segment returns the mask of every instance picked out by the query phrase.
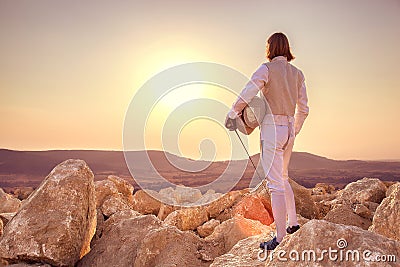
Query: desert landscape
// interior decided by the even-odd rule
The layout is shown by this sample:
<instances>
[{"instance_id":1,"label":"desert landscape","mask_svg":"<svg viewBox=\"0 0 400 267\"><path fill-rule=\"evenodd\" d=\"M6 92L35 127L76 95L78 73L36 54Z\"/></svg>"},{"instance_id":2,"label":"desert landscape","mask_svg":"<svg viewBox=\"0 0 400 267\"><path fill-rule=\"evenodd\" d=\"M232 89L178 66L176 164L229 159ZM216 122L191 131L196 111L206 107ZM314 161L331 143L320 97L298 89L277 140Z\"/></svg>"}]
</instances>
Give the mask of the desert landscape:
<instances>
[{"instance_id":1,"label":"desert landscape","mask_svg":"<svg viewBox=\"0 0 400 267\"><path fill-rule=\"evenodd\" d=\"M116 175L130 182L136 189L140 189L129 172L125 161L123 152L119 151L81 150L28 151L16 151L4 149L0 149L0 187L7 192L12 192L20 187L36 188L47 174L59 163L67 159L81 159L86 161L93 171L95 180L103 180L109 175ZM383 161L339 160L334 160L303 152L293 152L289 168L290 177L298 183L308 188L312 188L318 183L327 183L332 185L337 189L341 189L349 183L365 177L374 177L384 181L400 181L400 161L387 162ZM209 167L202 171L195 173L182 171L174 167L168 160L163 151L135 151L133 157L139 167L148 154L154 166L161 175L173 183L193 187L209 183L217 178L226 168L228 162L212 162ZM234 189L238 190L247 188L254 173L254 168L247 159L247 169ZM140 169L136 172L139 178L146 177L147 169ZM183 158L169 154L173 161L183 160ZM259 154L251 156L256 164L259 160ZM239 161L233 161L233 164L241 165Z\"/></svg>"},{"instance_id":2,"label":"desert landscape","mask_svg":"<svg viewBox=\"0 0 400 267\"><path fill-rule=\"evenodd\" d=\"M399 266L400 248L400 226L398 220L400 213L400 182L384 182L376 178L362 178L348 184L340 190L328 183L318 183L312 188L306 188L290 178L290 183L294 191L298 218L301 228L293 234L288 234L275 250L300 252L312 250L316 252L333 247L336 251L358 253L350 259L306 256L309 258L282 260L276 257L260 258L259 243L272 238L275 228L271 208L270 194L264 185L252 192L247 189L236 190L223 194L210 190L204 193L196 189L181 185L154 192L135 189L129 181L114 175L95 181L93 171L84 160L70 159L57 164L33 191L17 197L0 190L0 260L2 265L15 266L215 266ZM175 205L163 204L167 199ZM190 207L181 208L186 204L194 204Z\"/></svg>"}]
</instances>

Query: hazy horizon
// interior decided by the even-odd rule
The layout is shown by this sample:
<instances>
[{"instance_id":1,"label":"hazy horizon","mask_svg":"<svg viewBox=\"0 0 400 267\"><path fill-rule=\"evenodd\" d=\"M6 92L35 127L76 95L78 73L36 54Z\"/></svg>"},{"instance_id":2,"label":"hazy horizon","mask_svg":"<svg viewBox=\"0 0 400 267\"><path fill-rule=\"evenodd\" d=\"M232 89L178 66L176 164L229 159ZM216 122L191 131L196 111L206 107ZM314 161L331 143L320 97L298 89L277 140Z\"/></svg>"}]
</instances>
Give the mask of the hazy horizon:
<instances>
[{"instance_id":1,"label":"hazy horizon","mask_svg":"<svg viewBox=\"0 0 400 267\"><path fill-rule=\"evenodd\" d=\"M66 151L78 151L111 152L125 152L122 150L100 149L72 149L74 148L68 149L60 149L54 148L56 149L34 150L22 150L6 148L2 147L4 148L0 148L0 150L6 150L20 152L37 152ZM293 153L304 153L319 157L337 161L350 161L354 160L365 161L371 161L394 162L400 162L400 159L376 159L372 160L364 159L351 158L345 159L341 159L331 158L324 155L320 155L311 153L306 151L293 151ZM184 156L168 151L152 149L148 149L150 150L129 150L132 152L155 151L160 152L164 152L172 154L179 157L183 157ZM232 159L235 160L241 160L249 158L247 157L242 157L244 158L236 159ZM252 156L259 155L259 151L258 152L250 155ZM223 160L217 160L214 162L226 161L226 160L221 159ZM185 157L194 160L197 160L189 157Z\"/></svg>"}]
</instances>

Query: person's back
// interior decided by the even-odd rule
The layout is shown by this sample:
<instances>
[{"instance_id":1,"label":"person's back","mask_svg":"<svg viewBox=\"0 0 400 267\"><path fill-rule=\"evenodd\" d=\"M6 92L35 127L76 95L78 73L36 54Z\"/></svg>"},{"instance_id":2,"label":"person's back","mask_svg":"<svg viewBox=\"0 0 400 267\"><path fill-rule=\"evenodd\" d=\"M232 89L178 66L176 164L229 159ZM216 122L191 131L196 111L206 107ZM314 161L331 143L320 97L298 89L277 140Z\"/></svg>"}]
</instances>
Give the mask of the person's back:
<instances>
[{"instance_id":1,"label":"person's back","mask_svg":"<svg viewBox=\"0 0 400 267\"><path fill-rule=\"evenodd\" d=\"M273 115L281 115L294 116L298 95L299 87L300 89L304 78L302 72L287 61L285 57L279 56L274 58L271 62L265 63L268 69L268 81L262 89L261 87L261 92L267 101Z\"/></svg>"}]
</instances>

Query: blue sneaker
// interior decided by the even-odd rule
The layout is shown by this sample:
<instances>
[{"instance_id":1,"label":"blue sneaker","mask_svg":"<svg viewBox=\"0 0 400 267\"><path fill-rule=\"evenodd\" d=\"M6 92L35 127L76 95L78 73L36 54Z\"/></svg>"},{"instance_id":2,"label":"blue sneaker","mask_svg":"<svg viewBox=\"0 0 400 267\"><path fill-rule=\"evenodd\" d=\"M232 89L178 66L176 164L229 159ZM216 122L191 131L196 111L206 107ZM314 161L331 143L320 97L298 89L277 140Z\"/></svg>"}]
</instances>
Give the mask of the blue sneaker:
<instances>
[{"instance_id":1,"label":"blue sneaker","mask_svg":"<svg viewBox=\"0 0 400 267\"><path fill-rule=\"evenodd\" d=\"M300 229L300 226L298 225L294 226L289 226L286 230L286 231L288 234L292 234L296 232L296 231Z\"/></svg>"},{"instance_id":2,"label":"blue sneaker","mask_svg":"<svg viewBox=\"0 0 400 267\"><path fill-rule=\"evenodd\" d=\"M260 248L266 250L273 250L279 245L279 241L278 243L275 236L273 239L266 242L264 242L260 243Z\"/></svg>"}]
</instances>

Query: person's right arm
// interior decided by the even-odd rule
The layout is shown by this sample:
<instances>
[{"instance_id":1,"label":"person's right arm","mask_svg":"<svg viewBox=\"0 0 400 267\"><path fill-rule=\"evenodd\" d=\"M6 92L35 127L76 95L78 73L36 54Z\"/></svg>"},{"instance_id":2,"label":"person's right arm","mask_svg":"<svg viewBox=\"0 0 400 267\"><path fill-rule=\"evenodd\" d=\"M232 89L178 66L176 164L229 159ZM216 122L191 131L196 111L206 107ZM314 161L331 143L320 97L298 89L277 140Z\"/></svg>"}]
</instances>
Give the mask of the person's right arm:
<instances>
[{"instance_id":1,"label":"person's right arm","mask_svg":"<svg viewBox=\"0 0 400 267\"><path fill-rule=\"evenodd\" d=\"M302 76L302 83L299 89L298 94L297 105L295 117L295 134L297 135L300 131L303 125L305 120L307 117L309 113L308 99L306 90L305 79L303 73Z\"/></svg>"},{"instance_id":2,"label":"person's right arm","mask_svg":"<svg viewBox=\"0 0 400 267\"><path fill-rule=\"evenodd\" d=\"M228 114L228 118L234 119L238 116L249 102L257 95L261 88L263 88L268 81L268 69L266 65L262 64L253 74L250 81L249 81L241 92L237 99L232 106L232 107Z\"/></svg>"}]
</instances>

